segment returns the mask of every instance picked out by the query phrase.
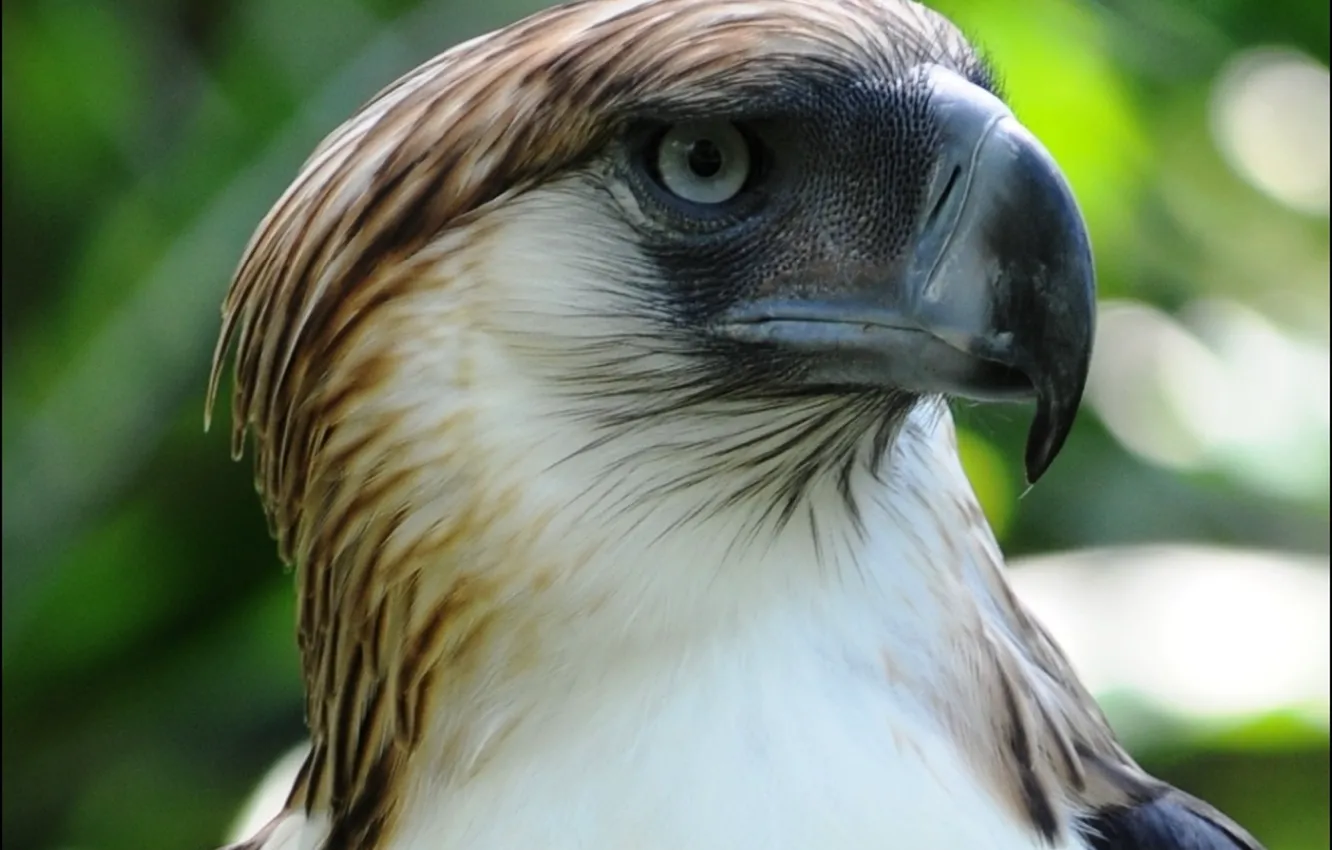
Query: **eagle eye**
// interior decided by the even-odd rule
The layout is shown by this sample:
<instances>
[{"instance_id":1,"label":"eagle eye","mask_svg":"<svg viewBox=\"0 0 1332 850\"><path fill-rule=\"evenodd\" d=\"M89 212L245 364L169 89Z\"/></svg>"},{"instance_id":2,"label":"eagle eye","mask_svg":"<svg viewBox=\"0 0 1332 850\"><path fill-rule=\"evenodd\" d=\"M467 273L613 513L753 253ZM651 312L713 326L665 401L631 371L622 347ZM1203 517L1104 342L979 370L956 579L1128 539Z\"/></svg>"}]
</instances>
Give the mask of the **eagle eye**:
<instances>
[{"instance_id":1,"label":"eagle eye","mask_svg":"<svg viewBox=\"0 0 1332 850\"><path fill-rule=\"evenodd\" d=\"M736 125L722 121L699 121L672 125L661 134L648 157L652 172L662 186L673 195L688 202L705 205L721 204L734 198L749 182L755 163L750 141Z\"/></svg>"}]
</instances>

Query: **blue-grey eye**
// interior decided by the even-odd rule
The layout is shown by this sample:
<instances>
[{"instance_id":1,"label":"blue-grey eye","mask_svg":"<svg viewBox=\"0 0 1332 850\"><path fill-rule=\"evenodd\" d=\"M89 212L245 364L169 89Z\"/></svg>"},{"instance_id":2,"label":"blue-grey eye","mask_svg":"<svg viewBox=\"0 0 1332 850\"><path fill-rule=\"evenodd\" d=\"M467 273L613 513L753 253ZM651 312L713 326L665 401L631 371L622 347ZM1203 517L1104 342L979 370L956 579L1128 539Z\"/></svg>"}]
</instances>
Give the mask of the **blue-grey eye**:
<instances>
[{"instance_id":1,"label":"blue-grey eye","mask_svg":"<svg viewBox=\"0 0 1332 850\"><path fill-rule=\"evenodd\" d=\"M747 138L734 124L723 121L704 121L678 124L670 128L661 139L656 152L655 166L663 187L681 199L698 204L720 204L736 196L748 181L753 164Z\"/></svg>"}]
</instances>

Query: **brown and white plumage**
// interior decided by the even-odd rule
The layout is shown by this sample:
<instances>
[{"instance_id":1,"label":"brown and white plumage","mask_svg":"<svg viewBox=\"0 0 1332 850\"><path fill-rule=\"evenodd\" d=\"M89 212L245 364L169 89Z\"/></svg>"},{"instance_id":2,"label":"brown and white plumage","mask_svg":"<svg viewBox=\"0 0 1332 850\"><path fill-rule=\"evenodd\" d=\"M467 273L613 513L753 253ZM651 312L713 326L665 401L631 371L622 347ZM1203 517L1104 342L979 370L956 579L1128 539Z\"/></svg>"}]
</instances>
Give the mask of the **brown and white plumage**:
<instances>
[{"instance_id":1,"label":"brown and white plumage","mask_svg":"<svg viewBox=\"0 0 1332 850\"><path fill-rule=\"evenodd\" d=\"M211 390L230 346L236 345L235 451L253 434L259 487L283 558L296 566L311 753L283 813L248 848L733 847L1150 847L1258 847L1223 815L1145 775L1125 753L1057 648L1008 590L1000 554L961 470L941 386L866 382L863 357L843 366L844 347L751 336L767 320L731 319L736 304L814 302L842 284L864 298L913 274L911 260L947 199L948 108L1001 110L985 65L951 23L920 6L895 0L592 0L554 9L448 51L385 89L319 146L251 239L226 305ZM775 150L770 167L723 215L655 195L640 161L664 129L702 120L741 123ZM1019 372L1043 402L1028 461L1037 474L1054 455L1080 394L1086 351L1062 346L1052 323L1000 370L966 362L962 382L1012 394ZM1046 279L1020 305L1023 318L1065 297Z\"/></svg>"}]
</instances>

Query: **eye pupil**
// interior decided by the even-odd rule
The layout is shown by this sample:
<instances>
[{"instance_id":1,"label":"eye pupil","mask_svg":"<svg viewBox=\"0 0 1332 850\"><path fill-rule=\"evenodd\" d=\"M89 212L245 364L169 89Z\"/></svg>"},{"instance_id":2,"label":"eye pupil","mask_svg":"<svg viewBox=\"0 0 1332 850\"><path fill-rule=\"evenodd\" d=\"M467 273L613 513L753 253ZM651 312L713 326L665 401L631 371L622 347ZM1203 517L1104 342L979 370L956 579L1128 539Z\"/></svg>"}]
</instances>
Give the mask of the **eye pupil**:
<instances>
[{"instance_id":1,"label":"eye pupil","mask_svg":"<svg viewBox=\"0 0 1332 850\"><path fill-rule=\"evenodd\" d=\"M710 178L716 176L721 170L723 166L723 153L716 143L709 139L697 139L690 145L687 157L688 166L691 172L701 178Z\"/></svg>"}]
</instances>

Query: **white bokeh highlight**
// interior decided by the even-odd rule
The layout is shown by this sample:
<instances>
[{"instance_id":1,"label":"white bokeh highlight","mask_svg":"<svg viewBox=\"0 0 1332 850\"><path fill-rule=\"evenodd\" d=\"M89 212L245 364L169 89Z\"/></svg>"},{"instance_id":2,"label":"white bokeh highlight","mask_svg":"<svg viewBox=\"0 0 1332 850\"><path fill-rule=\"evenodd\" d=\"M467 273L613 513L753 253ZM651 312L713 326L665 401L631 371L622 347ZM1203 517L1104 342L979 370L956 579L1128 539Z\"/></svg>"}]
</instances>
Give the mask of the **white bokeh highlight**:
<instances>
[{"instance_id":1,"label":"white bokeh highlight","mask_svg":"<svg viewBox=\"0 0 1332 850\"><path fill-rule=\"evenodd\" d=\"M1210 103L1209 118L1215 142L1233 169L1259 190L1288 207L1310 214L1327 214L1329 206L1329 189L1332 170L1329 148L1329 69L1313 58L1292 49L1268 47L1243 51L1232 57L1214 83Z\"/></svg>"},{"instance_id":2,"label":"white bokeh highlight","mask_svg":"<svg viewBox=\"0 0 1332 850\"><path fill-rule=\"evenodd\" d=\"M1242 480L1248 486L1276 495L1305 498L1328 494L1329 350L1327 343L1299 337L1280 328L1259 313L1235 301L1211 297L1186 306L1177 319L1146 303L1124 300L1103 302L1099 309L1097 340L1085 400L1109 431L1127 450L1156 465L1187 471L1218 471Z\"/></svg>"}]
</instances>

